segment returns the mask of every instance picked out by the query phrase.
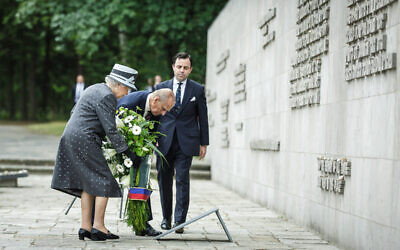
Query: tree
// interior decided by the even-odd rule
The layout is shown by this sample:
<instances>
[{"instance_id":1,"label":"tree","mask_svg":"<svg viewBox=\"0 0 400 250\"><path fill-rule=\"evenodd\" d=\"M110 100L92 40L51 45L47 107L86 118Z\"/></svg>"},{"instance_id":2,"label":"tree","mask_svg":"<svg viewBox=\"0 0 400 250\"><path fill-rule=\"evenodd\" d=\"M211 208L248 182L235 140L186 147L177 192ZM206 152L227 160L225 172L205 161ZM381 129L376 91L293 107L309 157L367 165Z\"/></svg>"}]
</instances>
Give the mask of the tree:
<instances>
[{"instance_id":1,"label":"tree","mask_svg":"<svg viewBox=\"0 0 400 250\"><path fill-rule=\"evenodd\" d=\"M0 118L23 119L44 119L67 118L72 105L71 88L73 86L76 74L83 73L87 83L104 82L104 76L108 74L114 63L121 63L131 66L139 71L138 87L146 86L146 78L159 74L165 79L172 76L171 63L172 56L179 51L188 51L192 56L195 63L191 78L203 83L205 79L206 46L207 28L225 4L226 0L205 1L193 0L163 0L141 1L109 0L71 0L67 1L61 0L1 0L0 46L0 82Z\"/></svg>"}]
</instances>

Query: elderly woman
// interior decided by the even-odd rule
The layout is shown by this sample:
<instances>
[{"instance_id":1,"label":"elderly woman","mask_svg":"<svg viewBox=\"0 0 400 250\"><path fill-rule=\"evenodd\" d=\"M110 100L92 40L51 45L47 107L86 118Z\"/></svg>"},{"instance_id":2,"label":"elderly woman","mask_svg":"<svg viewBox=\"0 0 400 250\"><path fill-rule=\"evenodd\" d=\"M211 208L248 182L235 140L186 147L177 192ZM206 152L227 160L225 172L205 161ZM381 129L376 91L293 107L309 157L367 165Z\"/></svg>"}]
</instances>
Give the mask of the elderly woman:
<instances>
[{"instance_id":1,"label":"elderly woman","mask_svg":"<svg viewBox=\"0 0 400 250\"><path fill-rule=\"evenodd\" d=\"M105 79L106 83L96 84L86 89L73 110L60 141L51 187L55 189L81 198L81 208L82 218L81 227L78 233L79 239L84 240L85 237L95 240L118 239L119 237L109 232L104 224L104 218L108 197L121 197L121 191L119 186L112 174L103 155L101 145L106 134L119 154L123 152L136 162L137 158L129 149L125 141L116 128L115 115L117 100L128 93L129 88L136 89L134 84L138 71L122 65L115 64L111 72ZM95 214L93 226L91 221L92 207L95 198Z\"/></svg>"}]
</instances>

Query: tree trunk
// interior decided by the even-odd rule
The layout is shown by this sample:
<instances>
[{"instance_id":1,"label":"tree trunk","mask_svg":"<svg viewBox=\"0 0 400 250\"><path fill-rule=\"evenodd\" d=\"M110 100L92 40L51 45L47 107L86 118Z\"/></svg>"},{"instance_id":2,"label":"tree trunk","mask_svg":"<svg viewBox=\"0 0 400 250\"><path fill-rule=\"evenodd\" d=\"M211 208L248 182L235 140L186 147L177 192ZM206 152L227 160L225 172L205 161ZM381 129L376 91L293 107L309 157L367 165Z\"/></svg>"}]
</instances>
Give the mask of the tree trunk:
<instances>
[{"instance_id":1,"label":"tree trunk","mask_svg":"<svg viewBox=\"0 0 400 250\"><path fill-rule=\"evenodd\" d=\"M35 62L36 58L34 55L31 55L28 62L27 74L28 80L27 78L28 87L27 85L28 93L28 119L33 121L36 117L36 83L35 79L36 61Z\"/></svg>"},{"instance_id":2,"label":"tree trunk","mask_svg":"<svg viewBox=\"0 0 400 250\"><path fill-rule=\"evenodd\" d=\"M45 55L44 62L43 75L43 79L41 82L41 87L42 97L41 108L43 112L47 111L48 100L49 90L49 82L50 62L50 56L51 36L49 28L46 32L45 43Z\"/></svg>"},{"instance_id":3,"label":"tree trunk","mask_svg":"<svg viewBox=\"0 0 400 250\"><path fill-rule=\"evenodd\" d=\"M22 77L21 78L21 106L22 118L23 120L27 120L28 119L27 106L27 101L26 103L27 97L27 79L26 75L27 71L27 64L25 60L23 60L21 66ZM22 56L21 58L23 58Z\"/></svg>"},{"instance_id":4,"label":"tree trunk","mask_svg":"<svg viewBox=\"0 0 400 250\"><path fill-rule=\"evenodd\" d=\"M122 63L125 64L127 63L127 53L126 40L126 36L124 32L120 30L119 31L119 36L118 34L119 40L120 54L120 58Z\"/></svg>"},{"instance_id":5,"label":"tree trunk","mask_svg":"<svg viewBox=\"0 0 400 250\"><path fill-rule=\"evenodd\" d=\"M78 54L76 54L75 57L76 68L77 74L75 75L82 74L83 74L83 70L82 66L80 62L80 58Z\"/></svg>"},{"instance_id":6,"label":"tree trunk","mask_svg":"<svg viewBox=\"0 0 400 250\"><path fill-rule=\"evenodd\" d=\"M167 59L168 65L172 65L172 58L179 52L178 50L178 46L174 44L167 44L166 48L167 54L168 59L167 57ZM174 75L173 71L172 73L172 77ZM170 66L171 72L172 70Z\"/></svg>"},{"instance_id":7,"label":"tree trunk","mask_svg":"<svg viewBox=\"0 0 400 250\"><path fill-rule=\"evenodd\" d=\"M15 85L14 78L14 63L11 61L8 66L9 67L8 70L9 77L10 79L8 83L9 91L8 95L9 99L9 113L10 119L14 119L15 117L15 104L14 85Z\"/></svg>"}]
</instances>

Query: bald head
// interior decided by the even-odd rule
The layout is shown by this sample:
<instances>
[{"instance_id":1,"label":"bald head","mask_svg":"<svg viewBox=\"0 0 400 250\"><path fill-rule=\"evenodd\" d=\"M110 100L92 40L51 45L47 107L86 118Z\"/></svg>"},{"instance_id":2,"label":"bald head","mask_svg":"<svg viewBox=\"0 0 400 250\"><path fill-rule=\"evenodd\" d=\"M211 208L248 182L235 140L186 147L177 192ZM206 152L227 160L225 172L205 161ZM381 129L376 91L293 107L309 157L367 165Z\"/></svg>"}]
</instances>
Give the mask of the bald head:
<instances>
[{"instance_id":1,"label":"bald head","mask_svg":"<svg viewBox=\"0 0 400 250\"><path fill-rule=\"evenodd\" d=\"M152 114L156 116L163 115L165 115L175 104L175 99L174 94L172 90L168 88L164 88L155 91L150 94L150 109Z\"/></svg>"}]
</instances>

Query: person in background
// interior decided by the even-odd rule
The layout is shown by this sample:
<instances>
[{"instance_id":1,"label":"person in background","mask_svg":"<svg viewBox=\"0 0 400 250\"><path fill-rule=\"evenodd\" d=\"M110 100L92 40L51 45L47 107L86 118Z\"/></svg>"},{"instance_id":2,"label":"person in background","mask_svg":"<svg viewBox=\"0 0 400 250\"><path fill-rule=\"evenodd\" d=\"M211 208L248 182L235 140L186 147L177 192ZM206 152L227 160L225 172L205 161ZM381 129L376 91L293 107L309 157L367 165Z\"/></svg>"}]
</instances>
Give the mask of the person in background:
<instances>
[{"instance_id":1,"label":"person in background","mask_svg":"<svg viewBox=\"0 0 400 250\"><path fill-rule=\"evenodd\" d=\"M160 75L156 75L155 77L155 81L154 86L155 87L160 83L162 82L162 77Z\"/></svg>"},{"instance_id":2,"label":"person in background","mask_svg":"<svg viewBox=\"0 0 400 250\"><path fill-rule=\"evenodd\" d=\"M72 90L73 104L75 105L78 101L80 97L81 97L83 92L86 88L87 87L85 84L83 75L79 74L76 78L76 83L73 87Z\"/></svg>"},{"instance_id":3,"label":"person in background","mask_svg":"<svg viewBox=\"0 0 400 250\"><path fill-rule=\"evenodd\" d=\"M147 85L145 89L146 90L151 93L152 92L154 91L153 79L152 78L148 78L147 81Z\"/></svg>"}]
</instances>

